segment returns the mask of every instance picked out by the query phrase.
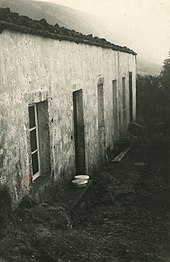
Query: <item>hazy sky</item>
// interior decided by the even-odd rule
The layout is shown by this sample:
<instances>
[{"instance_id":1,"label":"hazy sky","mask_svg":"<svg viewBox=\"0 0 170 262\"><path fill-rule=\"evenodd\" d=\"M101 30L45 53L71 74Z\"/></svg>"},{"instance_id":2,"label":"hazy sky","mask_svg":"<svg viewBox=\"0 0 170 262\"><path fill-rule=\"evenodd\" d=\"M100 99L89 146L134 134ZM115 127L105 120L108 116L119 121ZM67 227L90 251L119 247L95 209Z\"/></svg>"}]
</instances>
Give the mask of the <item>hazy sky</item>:
<instances>
[{"instance_id":1,"label":"hazy sky","mask_svg":"<svg viewBox=\"0 0 170 262\"><path fill-rule=\"evenodd\" d=\"M47 2L52 2L64 5L90 13L95 16L99 16L106 20L109 26L117 27L127 40L127 44L137 52L142 54L147 57L152 57L160 59L162 61L163 59L168 57L168 50L170 50L170 0L40 0Z\"/></svg>"}]
</instances>

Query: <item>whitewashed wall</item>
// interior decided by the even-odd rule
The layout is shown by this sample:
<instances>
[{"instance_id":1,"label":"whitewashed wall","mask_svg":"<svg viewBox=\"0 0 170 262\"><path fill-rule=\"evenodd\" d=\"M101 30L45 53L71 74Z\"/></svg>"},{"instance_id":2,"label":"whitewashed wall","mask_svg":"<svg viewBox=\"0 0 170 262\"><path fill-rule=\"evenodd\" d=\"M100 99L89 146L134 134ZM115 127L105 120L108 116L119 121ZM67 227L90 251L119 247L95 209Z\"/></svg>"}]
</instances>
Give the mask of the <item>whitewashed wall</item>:
<instances>
[{"instance_id":1,"label":"whitewashed wall","mask_svg":"<svg viewBox=\"0 0 170 262\"><path fill-rule=\"evenodd\" d=\"M117 79L119 88L119 100L121 100L122 94L121 89L122 81L122 77L126 77L126 101L127 119L123 126L119 128L120 132L125 132L129 121L129 113L128 97L129 93L128 82L129 70L133 74L133 113L135 119L136 111L136 58L134 55L93 46L65 41L60 41L24 34L5 31L0 36L0 65L0 115L1 121L0 130L1 134L0 165L0 183L8 186L12 194L14 203L18 203L23 196L28 193L30 186L30 152L28 126L28 104L35 102L39 102L48 99L49 111L50 140L51 154L51 162L52 170L50 175L53 175L54 181L67 181L72 177L75 172L74 142L73 113L73 102L72 91L83 89L85 134L86 158L86 163L87 173L90 174L96 169L99 163L98 121L97 100L97 84L100 77L104 77L104 104L106 143L106 150L109 146L112 148L115 141L113 123L113 107L112 80Z\"/></svg>"}]
</instances>

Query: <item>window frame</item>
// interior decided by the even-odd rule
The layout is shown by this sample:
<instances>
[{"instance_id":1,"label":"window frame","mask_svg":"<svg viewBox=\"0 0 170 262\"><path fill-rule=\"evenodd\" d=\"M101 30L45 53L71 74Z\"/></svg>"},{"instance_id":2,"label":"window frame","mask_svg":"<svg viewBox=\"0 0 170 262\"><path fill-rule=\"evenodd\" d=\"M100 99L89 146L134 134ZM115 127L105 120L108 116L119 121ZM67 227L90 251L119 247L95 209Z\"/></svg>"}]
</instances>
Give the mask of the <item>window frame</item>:
<instances>
[{"instance_id":1,"label":"window frame","mask_svg":"<svg viewBox=\"0 0 170 262\"><path fill-rule=\"evenodd\" d=\"M29 108L33 107L34 109L35 126L30 128L30 125L29 127L29 131L30 147L31 162L32 166L32 181L34 181L41 175L40 162L40 153L39 142L39 138L38 121L38 116L37 105L36 103L34 104L30 104L28 109L29 111ZM36 149L33 151L32 152L31 145L31 131L32 131L35 130L36 132ZM38 168L38 170L34 175L33 170L33 160L32 156L37 153L37 158L38 162L37 164ZM31 121L30 122L31 117L30 119L30 113L29 116L29 124Z\"/></svg>"}]
</instances>

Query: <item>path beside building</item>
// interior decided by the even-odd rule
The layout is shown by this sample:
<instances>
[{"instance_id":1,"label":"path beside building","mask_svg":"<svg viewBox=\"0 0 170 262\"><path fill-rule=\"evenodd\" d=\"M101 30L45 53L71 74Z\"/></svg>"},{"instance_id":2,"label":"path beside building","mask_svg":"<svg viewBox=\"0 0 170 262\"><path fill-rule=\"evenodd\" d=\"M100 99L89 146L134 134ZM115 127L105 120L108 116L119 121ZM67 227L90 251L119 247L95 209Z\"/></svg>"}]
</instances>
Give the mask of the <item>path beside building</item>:
<instances>
[{"instance_id":1,"label":"path beside building","mask_svg":"<svg viewBox=\"0 0 170 262\"><path fill-rule=\"evenodd\" d=\"M146 133L131 150L120 163L115 163L111 161L112 157L110 155L110 163L94 178L94 197L91 201L91 205L86 213L78 217L74 224L66 209L54 203L31 207L21 210L13 216L13 220L3 227L0 236L0 251L1 261L40 261L79 262L83 261L100 262L121 262L125 261L142 262L166 262L170 261L170 183L169 175L170 165L170 148L168 138L152 129L154 132Z\"/></svg>"}]
</instances>

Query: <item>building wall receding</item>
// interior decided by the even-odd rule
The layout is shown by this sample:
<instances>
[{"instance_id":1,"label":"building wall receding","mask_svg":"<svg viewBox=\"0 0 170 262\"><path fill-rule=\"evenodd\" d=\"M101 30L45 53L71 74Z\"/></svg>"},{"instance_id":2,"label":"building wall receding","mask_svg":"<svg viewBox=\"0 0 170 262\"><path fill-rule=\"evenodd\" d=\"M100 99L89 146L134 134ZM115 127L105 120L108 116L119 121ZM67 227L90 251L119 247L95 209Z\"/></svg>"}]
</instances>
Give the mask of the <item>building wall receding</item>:
<instances>
[{"instance_id":1,"label":"building wall receding","mask_svg":"<svg viewBox=\"0 0 170 262\"><path fill-rule=\"evenodd\" d=\"M47 116L41 121L39 137L43 137L48 138L46 143L40 145L41 152L47 152L50 170L48 171L42 171L44 175L48 176L54 183L65 184L72 178L76 171L75 162L74 124L73 101L73 91L82 90L84 124L85 156L86 171L90 176L98 168L101 161L101 148L99 139L98 114L98 85L102 78L103 84L104 141L105 149L112 148L114 144L118 139L120 134L126 131L129 121L129 72L132 72L133 102L133 119L135 119L136 111L136 57L132 54L102 48L83 44L77 44L72 42L55 40L26 34L11 32L5 29L0 36L1 45L0 56L1 60L0 93L1 104L0 117L1 121L0 130L1 133L0 140L0 184L8 187L11 193L14 205L20 201L23 197L29 193L32 176L32 172L30 152L29 121L28 109L29 105L42 102L46 105L43 110L39 110L39 118L45 109L47 112L43 113ZM113 107L113 86L112 81L116 80L117 86L117 116L114 116ZM123 110L123 101L122 78L125 78L125 92L124 113ZM115 130L114 117L117 117L117 130ZM44 125L42 121L47 121ZM43 170L49 170L44 167Z\"/></svg>"}]
</instances>

